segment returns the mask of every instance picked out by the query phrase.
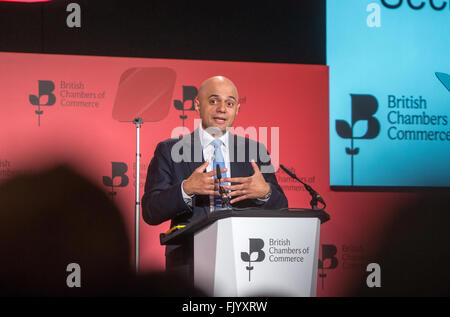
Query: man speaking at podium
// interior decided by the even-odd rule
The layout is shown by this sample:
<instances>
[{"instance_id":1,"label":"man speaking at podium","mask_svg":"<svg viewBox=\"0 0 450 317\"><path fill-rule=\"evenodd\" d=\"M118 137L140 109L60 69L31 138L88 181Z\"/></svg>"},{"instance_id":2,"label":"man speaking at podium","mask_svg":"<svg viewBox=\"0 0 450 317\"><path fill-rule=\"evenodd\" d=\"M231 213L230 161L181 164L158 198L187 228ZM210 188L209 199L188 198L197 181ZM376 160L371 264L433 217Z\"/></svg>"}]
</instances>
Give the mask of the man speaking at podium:
<instances>
[{"instance_id":1,"label":"man speaking at podium","mask_svg":"<svg viewBox=\"0 0 450 317\"><path fill-rule=\"evenodd\" d=\"M264 145L255 141L232 134L227 130L232 126L240 107L238 92L232 81L222 76L216 76L203 81L194 102L194 106L201 119L201 123L195 131L178 139L168 139L158 144L148 169L142 205L143 218L149 225L156 225L171 219L171 227L183 224L187 224L223 207L223 201L219 194L215 167L219 164L222 175L222 187L227 193L231 206L240 208L249 207L258 207L266 209L288 208L288 201L277 181L270 158ZM179 273L191 279L193 270L193 240L182 245L166 247L166 270Z\"/></svg>"}]
</instances>

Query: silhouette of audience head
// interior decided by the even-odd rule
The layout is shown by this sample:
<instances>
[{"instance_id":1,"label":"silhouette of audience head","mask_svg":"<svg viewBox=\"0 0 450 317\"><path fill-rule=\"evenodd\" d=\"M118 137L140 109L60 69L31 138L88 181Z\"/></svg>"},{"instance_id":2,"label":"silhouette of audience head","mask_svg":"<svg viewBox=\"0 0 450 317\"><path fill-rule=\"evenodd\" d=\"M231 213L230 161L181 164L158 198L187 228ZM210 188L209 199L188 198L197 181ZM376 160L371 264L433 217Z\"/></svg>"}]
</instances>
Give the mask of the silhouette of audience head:
<instances>
[{"instance_id":1,"label":"silhouette of audience head","mask_svg":"<svg viewBox=\"0 0 450 317\"><path fill-rule=\"evenodd\" d=\"M125 226L118 209L102 190L86 179L67 167L61 166L44 172L23 174L0 184L0 252L2 259L0 266L0 295L50 296L93 295L107 294L119 290L130 275L130 249ZM69 265L72 263L78 264L79 270ZM75 287L77 282L81 282L81 287Z\"/></svg>"}]
</instances>

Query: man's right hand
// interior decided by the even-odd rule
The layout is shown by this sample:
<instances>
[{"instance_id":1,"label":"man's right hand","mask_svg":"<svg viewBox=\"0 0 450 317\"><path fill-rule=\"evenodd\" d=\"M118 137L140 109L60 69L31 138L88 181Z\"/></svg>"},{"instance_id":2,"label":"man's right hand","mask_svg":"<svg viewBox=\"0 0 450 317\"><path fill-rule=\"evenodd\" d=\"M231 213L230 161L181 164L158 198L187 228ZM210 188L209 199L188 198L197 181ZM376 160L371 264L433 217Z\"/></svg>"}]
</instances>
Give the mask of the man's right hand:
<instances>
[{"instance_id":1,"label":"man's right hand","mask_svg":"<svg viewBox=\"0 0 450 317\"><path fill-rule=\"evenodd\" d=\"M186 194L190 196L195 194L196 195L217 195L220 194L216 190L214 175L216 175L216 171L215 169L210 172L204 173L209 163L207 160L206 162L196 169L194 171L189 178L184 181L183 185L183 189ZM222 168L220 173L224 173L228 170L226 168Z\"/></svg>"}]
</instances>

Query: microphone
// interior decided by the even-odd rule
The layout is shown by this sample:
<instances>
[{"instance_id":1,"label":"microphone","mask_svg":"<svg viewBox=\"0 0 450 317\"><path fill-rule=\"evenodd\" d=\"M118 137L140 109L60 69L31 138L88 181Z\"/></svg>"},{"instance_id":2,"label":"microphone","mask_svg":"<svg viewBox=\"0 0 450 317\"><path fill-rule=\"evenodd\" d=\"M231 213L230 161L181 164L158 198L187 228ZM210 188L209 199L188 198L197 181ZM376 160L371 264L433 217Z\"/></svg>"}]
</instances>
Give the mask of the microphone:
<instances>
[{"instance_id":1,"label":"microphone","mask_svg":"<svg viewBox=\"0 0 450 317\"><path fill-rule=\"evenodd\" d=\"M222 177L220 169L220 165L218 164L216 164L216 175L217 179L221 180Z\"/></svg>"},{"instance_id":2,"label":"microphone","mask_svg":"<svg viewBox=\"0 0 450 317\"><path fill-rule=\"evenodd\" d=\"M314 211L319 209L317 206L318 202L319 202L324 205L323 206L322 210L325 209L326 205L322 197L313 189L307 184L302 181L290 170L283 165L281 163L280 166L283 170L287 174L292 178L298 181L303 184L306 190L308 191L312 198L310 202L311 207Z\"/></svg>"},{"instance_id":3,"label":"microphone","mask_svg":"<svg viewBox=\"0 0 450 317\"><path fill-rule=\"evenodd\" d=\"M222 208L231 208L230 204L229 199L221 185L222 174L221 172L220 165L218 164L216 164L216 174L217 178L219 181L218 185L219 187L219 193L221 197L222 201Z\"/></svg>"}]
</instances>

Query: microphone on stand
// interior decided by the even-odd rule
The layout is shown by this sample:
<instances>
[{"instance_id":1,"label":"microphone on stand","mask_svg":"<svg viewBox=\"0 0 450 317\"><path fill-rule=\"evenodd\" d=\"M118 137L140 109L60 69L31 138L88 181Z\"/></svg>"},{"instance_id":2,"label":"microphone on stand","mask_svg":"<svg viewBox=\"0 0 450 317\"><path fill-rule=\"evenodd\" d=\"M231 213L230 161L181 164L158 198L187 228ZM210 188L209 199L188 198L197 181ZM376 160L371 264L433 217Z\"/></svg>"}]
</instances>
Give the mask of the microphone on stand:
<instances>
[{"instance_id":1,"label":"microphone on stand","mask_svg":"<svg viewBox=\"0 0 450 317\"><path fill-rule=\"evenodd\" d=\"M306 190L308 191L312 198L310 202L311 208L314 210L320 210L317 206L318 202L319 202L324 205L323 206L322 210L325 209L326 205L322 197L313 189L302 181L290 170L281 164L280 165L280 166L283 170L285 172L292 178L298 181L303 184Z\"/></svg>"},{"instance_id":2,"label":"microphone on stand","mask_svg":"<svg viewBox=\"0 0 450 317\"><path fill-rule=\"evenodd\" d=\"M230 200L228 196L226 194L224 189L222 188L221 183L222 175L221 171L220 166L219 164L216 164L216 175L219 182L218 184L219 188L219 193L221 197L222 201L222 208L227 209L231 209Z\"/></svg>"}]
</instances>

